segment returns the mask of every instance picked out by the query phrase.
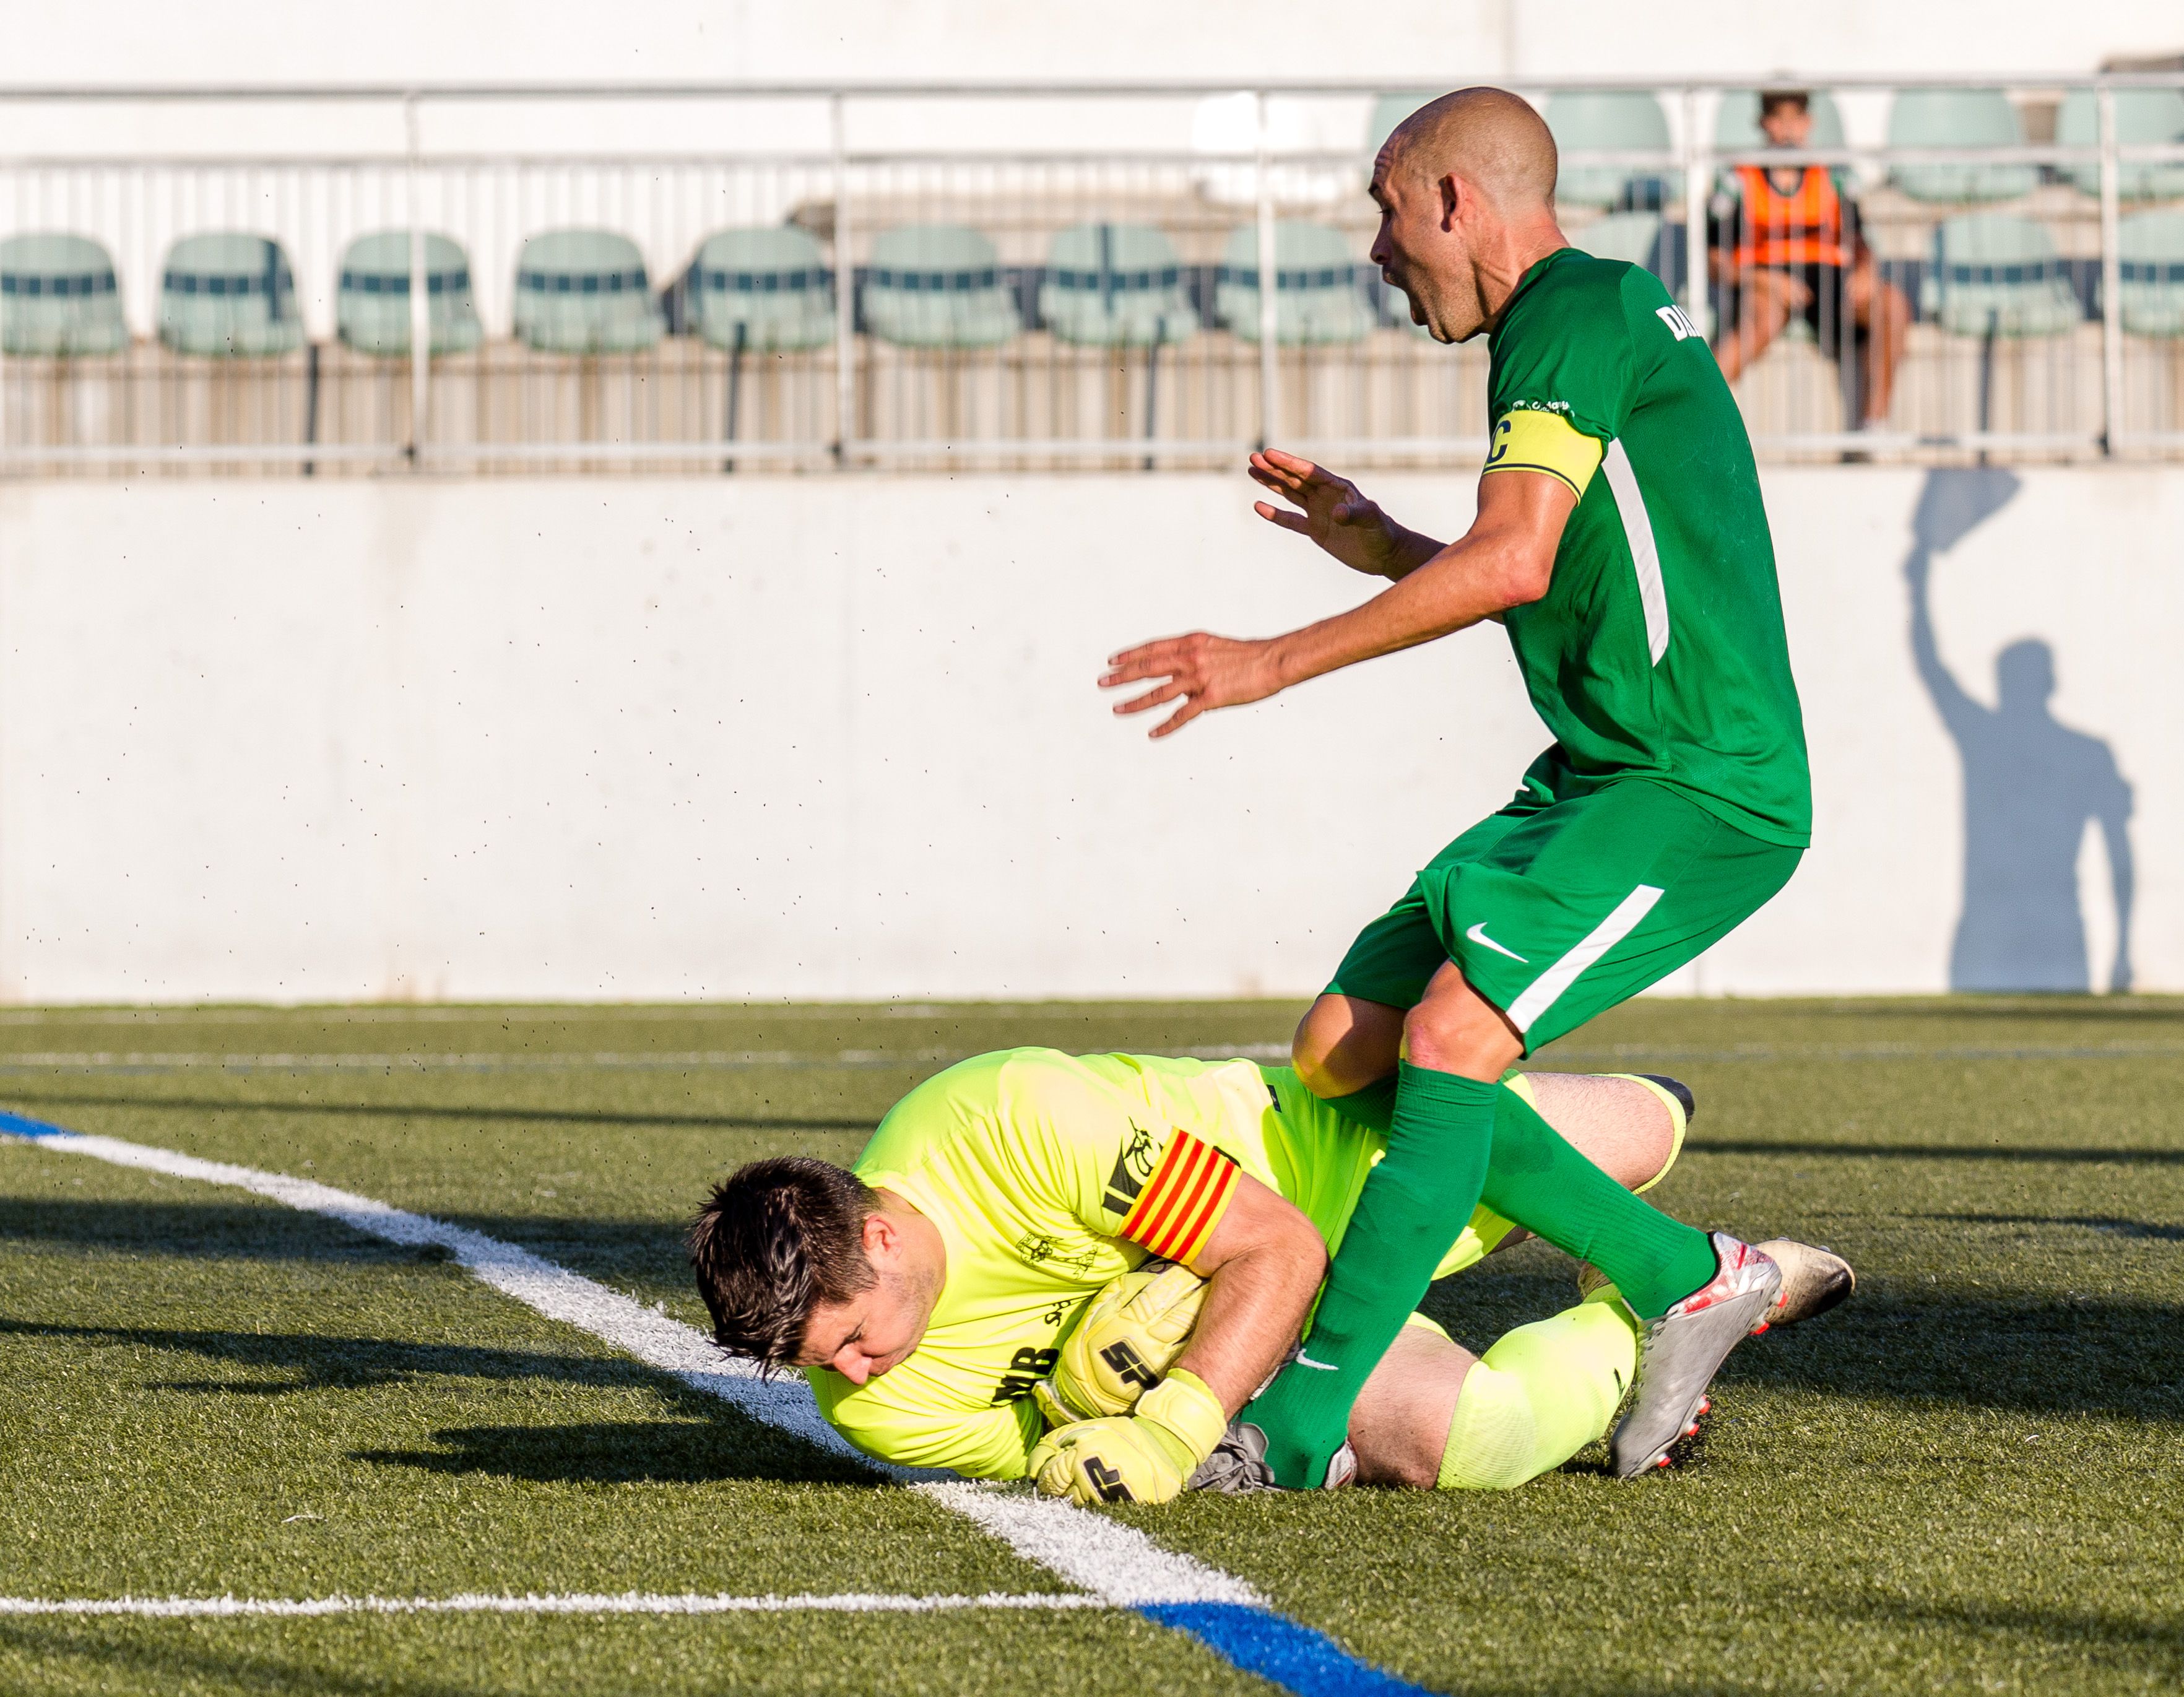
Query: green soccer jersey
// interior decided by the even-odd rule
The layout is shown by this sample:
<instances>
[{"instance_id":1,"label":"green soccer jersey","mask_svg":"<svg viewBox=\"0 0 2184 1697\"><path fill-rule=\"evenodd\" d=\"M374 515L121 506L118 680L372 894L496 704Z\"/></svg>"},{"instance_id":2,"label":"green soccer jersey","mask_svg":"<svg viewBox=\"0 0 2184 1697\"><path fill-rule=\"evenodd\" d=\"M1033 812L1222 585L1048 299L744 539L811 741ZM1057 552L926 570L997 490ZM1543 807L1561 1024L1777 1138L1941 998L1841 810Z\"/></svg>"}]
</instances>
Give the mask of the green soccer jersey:
<instances>
[{"instance_id":1,"label":"green soccer jersey","mask_svg":"<svg viewBox=\"0 0 2184 1697\"><path fill-rule=\"evenodd\" d=\"M1569 796L1626 776L1659 781L1740 830L1769 843L1800 847L1810 840L1810 782L1799 702L1790 665L1772 545L1752 452L1739 409L1708 346L1655 277L1641 268L1562 248L1527 271L1491 336L1490 405L1496 442L1486 470L1551 470L1580 491L1557 553L1551 588L1542 600L1508 610L1504 621L1532 701L1557 740L1530 775L1549 795ZM1525 444L1563 433L1543 413L1599 444L1598 476L1557 466L1552 451L1529 455Z\"/></svg>"}]
</instances>

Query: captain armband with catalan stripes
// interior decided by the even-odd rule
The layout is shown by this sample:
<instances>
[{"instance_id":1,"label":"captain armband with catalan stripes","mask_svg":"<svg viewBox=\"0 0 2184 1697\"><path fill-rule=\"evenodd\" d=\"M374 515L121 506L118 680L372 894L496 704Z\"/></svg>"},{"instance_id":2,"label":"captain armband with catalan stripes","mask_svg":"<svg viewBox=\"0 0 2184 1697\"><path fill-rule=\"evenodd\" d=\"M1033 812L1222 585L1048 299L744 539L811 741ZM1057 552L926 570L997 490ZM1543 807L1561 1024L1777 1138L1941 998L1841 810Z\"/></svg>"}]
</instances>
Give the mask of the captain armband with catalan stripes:
<instances>
[{"instance_id":1,"label":"captain armband with catalan stripes","mask_svg":"<svg viewBox=\"0 0 2184 1697\"><path fill-rule=\"evenodd\" d=\"M1153 1171L1123 1220L1117 1235L1145 1246L1156 1256L1187 1264L1203 1248L1217 1226L1235 1191L1240 1169L1232 1158L1212 1145L1178 1128L1173 1131Z\"/></svg>"},{"instance_id":2,"label":"captain armband with catalan stripes","mask_svg":"<svg viewBox=\"0 0 2184 1697\"><path fill-rule=\"evenodd\" d=\"M1601 441L1580 431L1559 412L1542 408L1519 408L1505 413L1495 427L1492 445L1483 472L1521 471L1541 473L1557 477L1580 498L1602 460L1605 448Z\"/></svg>"}]
</instances>

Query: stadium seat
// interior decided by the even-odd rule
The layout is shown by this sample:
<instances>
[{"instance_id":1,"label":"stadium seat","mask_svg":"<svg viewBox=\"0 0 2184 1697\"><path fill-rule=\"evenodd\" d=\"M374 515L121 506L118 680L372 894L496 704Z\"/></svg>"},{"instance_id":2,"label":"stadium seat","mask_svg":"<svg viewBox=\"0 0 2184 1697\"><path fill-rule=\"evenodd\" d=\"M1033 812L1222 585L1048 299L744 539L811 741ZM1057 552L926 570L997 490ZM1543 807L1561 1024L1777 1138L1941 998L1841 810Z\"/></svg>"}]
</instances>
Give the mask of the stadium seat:
<instances>
[{"instance_id":1,"label":"stadium seat","mask_svg":"<svg viewBox=\"0 0 2184 1697\"><path fill-rule=\"evenodd\" d=\"M1407 118L1437 96L1427 92L1384 92L1376 97L1368 120L1366 155L1368 168L1393 131Z\"/></svg>"},{"instance_id":2,"label":"stadium seat","mask_svg":"<svg viewBox=\"0 0 2184 1697\"><path fill-rule=\"evenodd\" d=\"M833 280L816 239L799 226L785 226L726 229L712 235L699 247L687 276L692 326L703 339L716 347L782 352L806 350L827 344L836 333Z\"/></svg>"},{"instance_id":3,"label":"stadium seat","mask_svg":"<svg viewBox=\"0 0 2184 1697\"><path fill-rule=\"evenodd\" d=\"M1050 249L1047 274L1038 297L1040 318L1058 338L1072 343L1096 346L1144 346L1181 342L1195 334L1201 326L1184 293L1177 251L1165 232L1140 224L1078 225L1057 234Z\"/></svg>"},{"instance_id":4,"label":"stadium seat","mask_svg":"<svg viewBox=\"0 0 2184 1697\"><path fill-rule=\"evenodd\" d=\"M2120 298L2122 326L2126 332L2147 337L2184 338L2184 210L2142 213L2120 220L2119 230Z\"/></svg>"},{"instance_id":5,"label":"stadium seat","mask_svg":"<svg viewBox=\"0 0 2184 1697\"><path fill-rule=\"evenodd\" d=\"M1609 214L1571 235L1571 245L1597 258L1626 262L1645 267L1652 266L1663 226L1663 217L1657 212L1624 212Z\"/></svg>"},{"instance_id":6,"label":"stadium seat","mask_svg":"<svg viewBox=\"0 0 2184 1697\"><path fill-rule=\"evenodd\" d=\"M929 225L900 226L882 232L876 240L862 300L863 320L872 333L887 342L911 348L967 349L995 347L1016 338L1023 327L1016 303L1002 282L997 251L988 237L965 226Z\"/></svg>"},{"instance_id":7,"label":"stadium seat","mask_svg":"<svg viewBox=\"0 0 2184 1697\"><path fill-rule=\"evenodd\" d=\"M176 353L215 357L275 355L299 349L305 339L290 262L277 241L237 232L186 237L170 248L163 269L159 313L159 338Z\"/></svg>"},{"instance_id":8,"label":"stadium seat","mask_svg":"<svg viewBox=\"0 0 2184 1697\"><path fill-rule=\"evenodd\" d=\"M1340 343L1362 340L1373 327L1373 310L1357 275L1362 268L1344 232L1312 221L1283 220L1276 225L1276 338L1284 345ZM1216 304L1217 317L1234 332L1249 342L1259 340L1261 300L1257 226L1246 224L1230 232L1217 276Z\"/></svg>"},{"instance_id":9,"label":"stadium seat","mask_svg":"<svg viewBox=\"0 0 2184 1697\"><path fill-rule=\"evenodd\" d=\"M342 342L359 353L404 357L411 351L410 288L411 237L408 230L378 232L355 238L343 254L339 269L336 307L337 333ZM427 303L429 352L434 354L471 350L482 340L482 327L473 304L468 257L456 243L445 236L426 233L423 244Z\"/></svg>"},{"instance_id":10,"label":"stadium seat","mask_svg":"<svg viewBox=\"0 0 2184 1697\"><path fill-rule=\"evenodd\" d=\"M1891 107L1887 143L1892 148L1971 148L2024 146L2025 136L2016 109L1999 89L1914 89L1897 93ZM1960 204L2005 200L2029 194L2036 182L2037 169L2027 164L1903 164L1892 168L1892 181L1908 198L1927 203Z\"/></svg>"},{"instance_id":11,"label":"stadium seat","mask_svg":"<svg viewBox=\"0 0 2184 1697\"><path fill-rule=\"evenodd\" d=\"M616 232L588 229L564 229L528 237L518 255L513 309L513 330L517 338L539 352L592 354L640 350L653 346L663 333L664 317L652 294L643 259L634 243Z\"/></svg>"},{"instance_id":12,"label":"stadium seat","mask_svg":"<svg viewBox=\"0 0 2184 1697\"><path fill-rule=\"evenodd\" d=\"M2184 142L2184 89L2126 87L2114 91L2117 141L2125 146ZM2119 195L2124 200L2135 201L2184 198L2184 164L2124 160L2119 162ZM2067 92L2058 110L2056 139L2059 146L2097 147L2100 140L2098 101L2092 90L2080 88ZM2094 196L2100 193L2100 170L2097 162L2068 168L2070 177L2083 192Z\"/></svg>"},{"instance_id":13,"label":"stadium seat","mask_svg":"<svg viewBox=\"0 0 2184 1697\"><path fill-rule=\"evenodd\" d=\"M1641 91L1557 93L1549 98L1544 115L1561 151L1599 150L1669 152L1671 142L1665 113L1653 94ZM1658 205L1667 193L1668 170L1614 165L1565 165L1557 179L1556 197L1559 204L1607 209L1630 204Z\"/></svg>"},{"instance_id":14,"label":"stadium seat","mask_svg":"<svg viewBox=\"0 0 2184 1697\"><path fill-rule=\"evenodd\" d=\"M2081 320L2081 309L2053 242L2043 225L2013 215L1986 213L1948 218L1936 231L1933 260L1921 293L1924 311L1953 333L1973 336L2042 337L2064 333Z\"/></svg>"},{"instance_id":15,"label":"stadium seat","mask_svg":"<svg viewBox=\"0 0 2184 1697\"><path fill-rule=\"evenodd\" d=\"M11 354L62 357L111 354L126 347L129 338L121 310L114 262L98 242L69 234L40 233L12 237L0 242L0 350Z\"/></svg>"}]
</instances>

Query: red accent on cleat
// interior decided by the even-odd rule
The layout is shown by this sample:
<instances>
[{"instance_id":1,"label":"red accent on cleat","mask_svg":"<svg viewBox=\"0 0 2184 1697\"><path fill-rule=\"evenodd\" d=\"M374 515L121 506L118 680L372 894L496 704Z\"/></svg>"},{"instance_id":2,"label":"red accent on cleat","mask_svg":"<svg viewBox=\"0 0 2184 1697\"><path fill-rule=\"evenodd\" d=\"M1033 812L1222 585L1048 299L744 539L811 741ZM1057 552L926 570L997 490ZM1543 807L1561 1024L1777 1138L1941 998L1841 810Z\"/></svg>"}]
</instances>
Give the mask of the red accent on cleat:
<instances>
[{"instance_id":1,"label":"red accent on cleat","mask_svg":"<svg viewBox=\"0 0 2184 1697\"><path fill-rule=\"evenodd\" d=\"M1765 1333L1769 1328L1771 1322L1763 1320L1753 1328L1751 1335L1757 1336Z\"/></svg>"}]
</instances>

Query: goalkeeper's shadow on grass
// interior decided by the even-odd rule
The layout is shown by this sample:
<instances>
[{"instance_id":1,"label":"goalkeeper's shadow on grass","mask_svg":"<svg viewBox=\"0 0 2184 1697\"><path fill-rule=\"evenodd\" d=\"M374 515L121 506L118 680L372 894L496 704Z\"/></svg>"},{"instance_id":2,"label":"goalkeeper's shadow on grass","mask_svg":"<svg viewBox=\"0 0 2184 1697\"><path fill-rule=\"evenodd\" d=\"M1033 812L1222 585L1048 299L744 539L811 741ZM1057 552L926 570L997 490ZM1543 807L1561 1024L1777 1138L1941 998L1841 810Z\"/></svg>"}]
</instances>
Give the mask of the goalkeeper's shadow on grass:
<instances>
[{"instance_id":1,"label":"goalkeeper's shadow on grass","mask_svg":"<svg viewBox=\"0 0 2184 1697\"><path fill-rule=\"evenodd\" d=\"M612 1387L662 1384L659 1376L640 1364L623 1359L354 1336L32 1322L0 1316L0 1337L48 1340L102 1348L145 1349L216 1365L285 1371L288 1377L205 1378L148 1377L142 1382L149 1388L189 1393L271 1397L408 1384L432 1378L455 1377L499 1382L521 1381ZM695 1396L671 1383L670 1394Z\"/></svg>"},{"instance_id":2,"label":"goalkeeper's shadow on grass","mask_svg":"<svg viewBox=\"0 0 2184 1697\"><path fill-rule=\"evenodd\" d=\"M162 1095L83 1091L10 1084L8 1102L51 1111L75 1108L172 1111L199 1116L209 1113L267 1114L289 1118L445 1120L466 1125L481 1123L620 1126L662 1125L695 1130L855 1134L869 1136L877 1124L877 1116L805 1116L758 1114L695 1114L670 1110L628 1111L604 1109L326 1100L254 1099L202 1095Z\"/></svg>"},{"instance_id":3,"label":"goalkeeper's shadow on grass","mask_svg":"<svg viewBox=\"0 0 2184 1697\"><path fill-rule=\"evenodd\" d=\"M2156 1301L1937 1288L1919 1295L1866 1287L1841 1309L1793 1329L1778 1330L1735 1351L1718 1382L1732 1398L1738 1386L1762 1386L1912 1406L1944 1404L2036 1415L2089 1415L2124 1420L2184 1422L2184 1386L2174 1375L2174 1340L2184 1332L2184 1306Z\"/></svg>"},{"instance_id":4,"label":"goalkeeper's shadow on grass","mask_svg":"<svg viewBox=\"0 0 2184 1697\"><path fill-rule=\"evenodd\" d=\"M270 1206L214 1201L176 1202L43 1199L0 1202L0 1242L53 1243L179 1258L282 1262L320 1262L397 1266L447 1259L445 1251L391 1244L322 1219ZM650 1270L666 1274L678 1288L687 1284L682 1220L536 1214L465 1214L447 1215L453 1222L555 1259L578 1261L592 1270L610 1267L619 1276Z\"/></svg>"},{"instance_id":5,"label":"goalkeeper's shadow on grass","mask_svg":"<svg viewBox=\"0 0 2184 1697\"><path fill-rule=\"evenodd\" d=\"M581 1484L703 1484L728 1482L808 1483L883 1488L889 1482L855 1460L820 1450L793 1437L716 1404L693 1410L700 1419L545 1426L517 1425L456 1428L434 1432L435 1449L353 1451L354 1460L447 1475L488 1477L533 1482Z\"/></svg>"}]
</instances>

